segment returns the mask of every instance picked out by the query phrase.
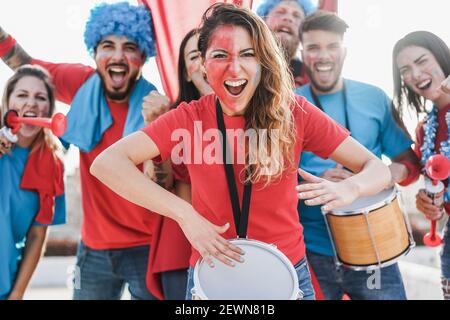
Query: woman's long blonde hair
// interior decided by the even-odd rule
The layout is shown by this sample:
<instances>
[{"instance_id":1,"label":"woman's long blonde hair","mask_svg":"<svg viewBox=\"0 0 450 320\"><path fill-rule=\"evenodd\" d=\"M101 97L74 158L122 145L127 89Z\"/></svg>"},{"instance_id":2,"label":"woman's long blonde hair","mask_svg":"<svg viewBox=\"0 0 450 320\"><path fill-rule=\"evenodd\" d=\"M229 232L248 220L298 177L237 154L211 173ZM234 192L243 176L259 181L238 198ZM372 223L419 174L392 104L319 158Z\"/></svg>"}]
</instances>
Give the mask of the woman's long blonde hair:
<instances>
[{"instance_id":1,"label":"woman's long blonde hair","mask_svg":"<svg viewBox=\"0 0 450 320\"><path fill-rule=\"evenodd\" d=\"M218 3L210 7L203 16L199 39L199 48L204 59L212 35L219 26L230 25L241 27L247 30L251 38L256 57L261 65L261 80L245 112L245 129L267 129L268 134L266 144L268 159L261 159L253 154L258 151L253 149L247 150L247 158L258 159L252 167L251 174L246 180L255 183L264 179L266 185L280 177L286 169L296 170L297 165L294 160L294 143L296 139L296 135L291 108L296 104L294 92L294 81L282 51L272 33L263 20L248 9L241 9L229 4ZM268 164L276 170L271 170L269 174L264 169ZM250 172L251 163L246 162L246 171ZM276 130L277 134L273 135L271 130ZM258 141L259 146L262 141Z\"/></svg>"},{"instance_id":2,"label":"woman's long blonde hair","mask_svg":"<svg viewBox=\"0 0 450 320\"><path fill-rule=\"evenodd\" d=\"M4 116L9 109L9 100L11 95L20 79L29 76L34 77L42 81L44 84L48 95L50 108L48 116L50 117L53 113L55 109L55 99L53 86L49 73L43 68L36 65L23 65L15 71L15 74L8 80L5 88L3 94L2 102L0 110L0 119L1 127L5 126L4 120ZM31 146L31 152L34 152L45 144L52 150L56 153L59 148L59 143L49 129L44 128L37 135Z\"/></svg>"}]
</instances>

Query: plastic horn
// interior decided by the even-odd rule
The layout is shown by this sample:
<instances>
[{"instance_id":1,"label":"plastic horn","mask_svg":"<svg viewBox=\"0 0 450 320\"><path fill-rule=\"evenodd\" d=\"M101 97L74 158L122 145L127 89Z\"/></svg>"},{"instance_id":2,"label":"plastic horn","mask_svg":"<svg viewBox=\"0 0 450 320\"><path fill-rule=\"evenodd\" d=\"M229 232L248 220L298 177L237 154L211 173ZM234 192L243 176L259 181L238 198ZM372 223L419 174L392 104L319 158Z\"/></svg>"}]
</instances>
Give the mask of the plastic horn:
<instances>
[{"instance_id":1,"label":"plastic horn","mask_svg":"<svg viewBox=\"0 0 450 320\"><path fill-rule=\"evenodd\" d=\"M427 174L431 179L436 180L446 180L450 175L450 159L440 154L436 154L438 155L431 156L426 163L426 166L425 166Z\"/></svg>"},{"instance_id":2,"label":"plastic horn","mask_svg":"<svg viewBox=\"0 0 450 320\"><path fill-rule=\"evenodd\" d=\"M440 154L431 157L427 160L425 168L428 176L433 179L432 183L435 187L440 180L444 180L448 178L450 174L450 160L444 156ZM442 239L436 232L436 219L431 222L430 232L423 236L423 241L426 246L433 247L438 246L442 243Z\"/></svg>"},{"instance_id":3,"label":"plastic horn","mask_svg":"<svg viewBox=\"0 0 450 320\"><path fill-rule=\"evenodd\" d=\"M61 113L57 113L51 118L27 117L19 117L17 112L13 110L9 110L5 115L5 125L10 128L15 135L20 129L22 124L27 124L47 128L51 129L52 133L56 136L59 137L63 135L66 129L67 124L66 117Z\"/></svg>"}]
</instances>

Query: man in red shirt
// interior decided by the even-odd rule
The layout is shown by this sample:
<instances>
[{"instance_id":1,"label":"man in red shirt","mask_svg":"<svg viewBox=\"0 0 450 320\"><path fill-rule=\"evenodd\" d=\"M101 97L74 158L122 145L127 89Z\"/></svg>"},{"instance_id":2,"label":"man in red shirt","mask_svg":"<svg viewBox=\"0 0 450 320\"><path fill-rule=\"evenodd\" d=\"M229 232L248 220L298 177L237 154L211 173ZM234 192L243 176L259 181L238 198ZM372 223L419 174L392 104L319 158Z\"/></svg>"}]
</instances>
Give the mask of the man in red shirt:
<instances>
[{"instance_id":1,"label":"man in red shirt","mask_svg":"<svg viewBox=\"0 0 450 320\"><path fill-rule=\"evenodd\" d=\"M94 8L87 24L84 37L87 48L93 55L97 69L78 64L56 64L33 59L22 49L10 35L0 29L0 55L6 64L13 69L25 64L38 64L48 69L53 79L58 100L71 106L68 116L68 130L62 138L63 143L76 145L80 150L80 168L83 212L82 235L78 253L75 280L74 299L119 299L127 282L133 299L155 299L147 290L145 279L149 250L155 216L152 212L125 200L106 187L89 173L89 167L98 154L123 137L143 127L145 114L142 108L142 98L156 88L141 76L142 67L147 58L155 54L150 14L143 6L133 6L126 3L102 4ZM166 175L157 174L160 184L169 186L170 182ZM166 167L162 163L159 167Z\"/></svg>"}]
</instances>

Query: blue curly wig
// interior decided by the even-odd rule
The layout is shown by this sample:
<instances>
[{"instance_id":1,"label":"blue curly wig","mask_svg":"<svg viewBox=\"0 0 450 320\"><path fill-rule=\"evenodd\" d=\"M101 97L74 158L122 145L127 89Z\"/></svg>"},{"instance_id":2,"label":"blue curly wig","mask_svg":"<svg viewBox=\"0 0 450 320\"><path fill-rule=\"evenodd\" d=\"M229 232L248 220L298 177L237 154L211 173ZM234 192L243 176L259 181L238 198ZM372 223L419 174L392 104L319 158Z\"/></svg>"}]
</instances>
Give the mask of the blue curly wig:
<instances>
[{"instance_id":1,"label":"blue curly wig","mask_svg":"<svg viewBox=\"0 0 450 320\"><path fill-rule=\"evenodd\" d=\"M266 17L273 8L277 5L284 0L266 0L261 2L256 11L258 15L262 17ZM303 10L305 14L305 16L307 16L317 10L317 8L315 4L310 0L297 0L297 2Z\"/></svg>"},{"instance_id":2,"label":"blue curly wig","mask_svg":"<svg viewBox=\"0 0 450 320\"><path fill-rule=\"evenodd\" d=\"M152 27L152 21L149 11L143 5L133 6L126 2L122 2L113 4L103 3L96 6L92 9L90 17L86 25L86 29L84 35L84 40L88 50L92 54L94 50L102 39L110 35L124 36L137 43L141 51L148 57L155 56L155 39Z\"/></svg>"}]
</instances>

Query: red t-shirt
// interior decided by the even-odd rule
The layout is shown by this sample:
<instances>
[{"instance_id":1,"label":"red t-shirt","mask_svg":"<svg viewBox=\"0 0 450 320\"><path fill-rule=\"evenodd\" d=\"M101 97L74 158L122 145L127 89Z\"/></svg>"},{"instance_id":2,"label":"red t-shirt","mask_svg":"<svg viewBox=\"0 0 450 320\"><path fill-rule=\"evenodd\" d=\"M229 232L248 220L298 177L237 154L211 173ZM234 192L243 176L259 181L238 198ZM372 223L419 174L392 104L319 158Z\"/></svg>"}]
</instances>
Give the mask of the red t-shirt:
<instances>
[{"instance_id":1,"label":"red t-shirt","mask_svg":"<svg viewBox=\"0 0 450 320\"><path fill-rule=\"evenodd\" d=\"M89 152L80 152L80 169L83 213L82 228L82 240L88 247L100 250L132 247L136 246L147 245L151 243L155 214L122 198L111 190L89 173L89 168L96 157L105 149L122 138L128 110L128 103L119 104L108 101L113 122L112 126L105 131L100 142ZM71 103L78 90L95 72L93 68L79 64L55 64L33 59L33 64L38 64L46 68L51 74L56 91L56 99L67 104Z\"/></svg>"},{"instance_id":2,"label":"red t-shirt","mask_svg":"<svg viewBox=\"0 0 450 320\"><path fill-rule=\"evenodd\" d=\"M438 116L437 114L438 121L438 125L436 135L435 148L434 152L440 153L441 142L448 139L448 127L446 122L445 117L447 113L450 109L450 104L448 106L438 111ZM424 141L424 130L423 126L424 124L423 122L418 125L416 130L416 134L415 153L420 160L422 158L422 154L420 149ZM446 212L450 215L450 203L446 202L445 205ZM448 187L448 180L443 181L446 187Z\"/></svg>"},{"instance_id":3,"label":"red t-shirt","mask_svg":"<svg viewBox=\"0 0 450 320\"><path fill-rule=\"evenodd\" d=\"M271 244L275 244L290 260L294 264L298 263L304 256L305 250L302 228L297 211L298 198L295 188L297 184L297 173L295 169L285 171L280 179L265 187L263 182L255 184L252 189L248 228L248 238L262 241ZM228 239L236 238L236 234L226 178L223 164L218 163L208 164L203 161L185 164L188 169L192 187L192 203L195 209L212 223L221 226L228 222L232 225L223 236ZM209 95L190 103L184 103L161 117L142 130L157 144L163 161L170 157L172 149L178 144L180 140L172 141L171 136L175 129L183 129L192 137L201 137L209 129L217 129L215 102L215 95ZM297 135L297 139L294 147L295 157L295 164L299 163L300 154L302 150L311 151L323 158L327 158L348 136L348 132L315 107L308 103L303 97L297 96L299 106L293 107L293 113ZM185 150L190 151L194 160L194 151L207 152L211 142L206 139L201 140L193 138L190 147ZM245 120L243 116L230 117L224 114L224 120L227 129L244 129ZM239 197L241 202L243 191L242 174L243 165L235 164L234 169ZM194 266L199 257L199 253L194 249L189 263ZM202 127L202 133L194 125L194 121L201 121Z\"/></svg>"}]
</instances>

